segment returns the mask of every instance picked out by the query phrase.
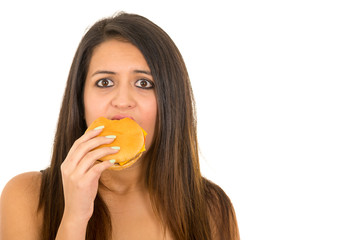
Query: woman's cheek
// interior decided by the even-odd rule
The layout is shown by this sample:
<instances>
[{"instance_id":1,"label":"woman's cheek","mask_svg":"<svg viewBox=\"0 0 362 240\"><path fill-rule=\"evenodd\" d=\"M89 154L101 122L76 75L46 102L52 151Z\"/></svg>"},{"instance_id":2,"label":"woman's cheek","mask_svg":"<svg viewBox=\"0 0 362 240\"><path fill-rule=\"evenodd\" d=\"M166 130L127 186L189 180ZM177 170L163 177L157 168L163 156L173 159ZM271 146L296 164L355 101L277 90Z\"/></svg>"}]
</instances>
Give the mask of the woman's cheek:
<instances>
[{"instance_id":1,"label":"woman's cheek","mask_svg":"<svg viewBox=\"0 0 362 240\"><path fill-rule=\"evenodd\" d=\"M88 126L95 120L99 117L106 117L106 107L107 105L104 100L93 97L94 98L91 98L85 99L85 103L84 101L85 107L85 114L86 122Z\"/></svg>"}]
</instances>

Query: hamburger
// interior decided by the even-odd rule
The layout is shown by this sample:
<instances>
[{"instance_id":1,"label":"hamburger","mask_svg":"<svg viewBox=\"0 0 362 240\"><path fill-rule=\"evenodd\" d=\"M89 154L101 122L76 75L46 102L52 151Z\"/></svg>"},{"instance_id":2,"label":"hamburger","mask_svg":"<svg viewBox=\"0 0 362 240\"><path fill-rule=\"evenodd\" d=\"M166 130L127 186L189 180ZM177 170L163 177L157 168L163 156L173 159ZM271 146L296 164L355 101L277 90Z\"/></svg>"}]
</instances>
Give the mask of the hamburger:
<instances>
[{"instance_id":1,"label":"hamburger","mask_svg":"<svg viewBox=\"0 0 362 240\"><path fill-rule=\"evenodd\" d=\"M98 135L101 136L115 135L116 137L112 143L99 146L96 149L103 147L111 147L116 146L121 148L117 153L105 156L99 159L99 161L105 161L113 159L117 162L109 169L116 170L121 170L131 166L140 158L145 150L145 140L147 133L133 120L129 118L125 118L118 120L110 120L104 117L100 117L93 122L88 128L87 131L88 131L100 126L104 126L103 131Z\"/></svg>"}]
</instances>

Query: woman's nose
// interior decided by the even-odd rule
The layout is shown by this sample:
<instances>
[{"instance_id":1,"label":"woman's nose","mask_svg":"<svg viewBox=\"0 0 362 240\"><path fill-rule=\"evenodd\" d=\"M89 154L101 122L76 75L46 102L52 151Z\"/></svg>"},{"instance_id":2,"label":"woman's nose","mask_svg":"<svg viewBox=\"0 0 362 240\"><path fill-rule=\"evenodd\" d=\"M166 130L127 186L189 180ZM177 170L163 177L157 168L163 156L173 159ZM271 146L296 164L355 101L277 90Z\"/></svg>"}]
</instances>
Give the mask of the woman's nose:
<instances>
[{"instance_id":1,"label":"woman's nose","mask_svg":"<svg viewBox=\"0 0 362 240\"><path fill-rule=\"evenodd\" d=\"M126 86L122 86L124 87L119 87L115 93L115 94L112 101L112 105L117 108L124 110L127 110L135 107L136 106L136 102L132 93L132 92L133 91Z\"/></svg>"}]
</instances>

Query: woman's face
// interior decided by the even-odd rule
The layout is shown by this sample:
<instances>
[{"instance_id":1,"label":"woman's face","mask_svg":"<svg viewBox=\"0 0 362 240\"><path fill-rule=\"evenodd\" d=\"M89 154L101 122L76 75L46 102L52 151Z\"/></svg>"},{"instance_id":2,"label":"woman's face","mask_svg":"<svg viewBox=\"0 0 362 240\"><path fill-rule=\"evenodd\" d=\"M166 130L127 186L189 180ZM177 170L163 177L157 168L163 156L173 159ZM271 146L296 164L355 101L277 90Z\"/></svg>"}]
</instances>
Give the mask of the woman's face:
<instances>
[{"instance_id":1,"label":"woman's face","mask_svg":"<svg viewBox=\"0 0 362 240\"><path fill-rule=\"evenodd\" d=\"M109 119L119 119L125 117L133 118L148 134L146 140L146 150L150 147L153 138L157 113L157 105L154 87L155 84L146 61L139 49L130 43L117 40L108 40L95 48L90 62L85 84L84 91L85 120L88 126L99 117L105 117Z\"/></svg>"}]
</instances>

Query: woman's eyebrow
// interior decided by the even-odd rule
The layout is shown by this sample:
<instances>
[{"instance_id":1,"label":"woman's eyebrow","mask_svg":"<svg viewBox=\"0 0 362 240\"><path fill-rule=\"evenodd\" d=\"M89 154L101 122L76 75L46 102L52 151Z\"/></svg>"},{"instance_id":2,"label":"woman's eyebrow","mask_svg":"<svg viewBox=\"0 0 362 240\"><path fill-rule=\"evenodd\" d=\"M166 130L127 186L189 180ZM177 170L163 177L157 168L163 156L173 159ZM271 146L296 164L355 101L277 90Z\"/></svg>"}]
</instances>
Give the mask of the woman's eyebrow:
<instances>
[{"instance_id":1,"label":"woman's eyebrow","mask_svg":"<svg viewBox=\"0 0 362 240\"><path fill-rule=\"evenodd\" d=\"M150 71L142 70L134 70L134 73L139 73L146 74L152 76Z\"/></svg>"},{"instance_id":2,"label":"woman's eyebrow","mask_svg":"<svg viewBox=\"0 0 362 240\"><path fill-rule=\"evenodd\" d=\"M111 71L101 70L100 71L96 71L92 76L94 76L98 74L109 74L116 75L116 73Z\"/></svg>"},{"instance_id":3,"label":"woman's eyebrow","mask_svg":"<svg viewBox=\"0 0 362 240\"><path fill-rule=\"evenodd\" d=\"M94 76L98 74L109 74L116 75L116 72L104 70L98 70L100 71L96 71L95 74L94 72L92 76ZM137 73L146 74L152 76L151 72L146 70L135 70L132 72Z\"/></svg>"}]
</instances>

